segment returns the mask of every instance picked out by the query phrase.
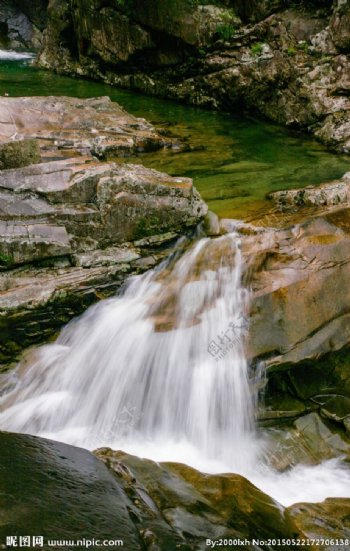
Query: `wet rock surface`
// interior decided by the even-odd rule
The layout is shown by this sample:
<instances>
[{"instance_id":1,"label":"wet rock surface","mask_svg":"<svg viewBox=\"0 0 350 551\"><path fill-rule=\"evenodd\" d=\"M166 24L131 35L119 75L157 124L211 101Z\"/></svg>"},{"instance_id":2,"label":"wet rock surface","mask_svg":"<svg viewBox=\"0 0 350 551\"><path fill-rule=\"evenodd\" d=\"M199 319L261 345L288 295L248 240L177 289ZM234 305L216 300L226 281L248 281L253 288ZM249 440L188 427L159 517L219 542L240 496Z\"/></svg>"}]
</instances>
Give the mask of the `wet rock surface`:
<instances>
[{"instance_id":1,"label":"wet rock surface","mask_svg":"<svg viewBox=\"0 0 350 551\"><path fill-rule=\"evenodd\" d=\"M336 541L331 540L347 540L350 536L350 526L349 522L350 514L350 500L343 498L327 498L324 502L316 504L303 503L294 505L288 508L288 510L297 526L310 538L317 538L329 540L329 543L324 548L328 551L337 548Z\"/></svg>"},{"instance_id":2,"label":"wet rock surface","mask_svg":"<svg viewBox=\"0 0 350 551\"><path fill-rule=\"evenodd\" d=\"M349 341L348 325L347 321L349 298L346 293L349 274L350 244L348 229L348 209L344 208L331 211L285 230L257 230L255 235L244 237L243 249L247 259L247 277L252 286L253 292L251 315L251 334L248 354L253 358L265 358L268 369L273 369L308 359L315 359L321 355L344 347Z\"/></svg>"},{"instance_id":3,"label":"wet rock surface","mask_svg":"<svg viewBox=\"0 0 350 551\"><path fill-rule=\"evenodd\" d=\"M339 430L345 438L350 412L350 391L348 382L350 375L350 364L348 348L350 342L348 305L350 298L347 294L350 264L349 217L348 207L338 208L333 207L321 216L316 216L289 229L281 230L252 229L252 234L242 236L242 249L246 259L246 279L252 290L250 326L247 349L254 370L265 375L260 383L263 387L267 381L264 393L264 406L259 414L260 423L266 426L291 426L296 420L316 411L331 432ZM305 445L299 440L300 432L294 443L298 454ZM319 431L315 430L314 447L321 446L317 439ZM334 453L338 456L341 452L339 447Z\"/></svg>"},{"instance_id":4,"label":"wet rock surface","mask_svg":"<svg viewBox=\"0 0 350 551\"><path fill-rule=\"evenodd\" d=\"M218 539L282 537L289 538L301 536L302 532L294 524L289 513L280 505L239 475L205 475L183 465L167 463L159 464L107 449L99 449L95 456L85 450L49 440L19 434L1 433L0 479L2 516L0 522L1 544L7 536L40 535L44 537L44 549L49 549L48 540L58 539L81 540L83 534L86 539L123 539L125 549L200 550L205 548L207 538ZM262 549L258 546L247 545L247 549ZM68 542L64 549L74 549ZM113 544L106 549L114 549Z\"/></svg>"},{"instance_id":5,"label":"wet rock surface","mask_svg":"<svg viewBox=\"0 0 350 551\"><path fill-rule=\"evenodd\" d=\"M234 474L206 475L182 464L170 463L156 463L106 448L101 448L92 454L88 451L61 443L26 435L2 432L0 436L2 453L0 457L1 516L0 523L0 544L4 545L9 534L16 537L41 535L44 540L43 549L49 550L49 541L66 539L65 550L75 549L77 540L112 540L104 546L108 549L116 548L113 540L123 540L125 548L136 550L203 550L206 546L206 540L262 540L278 538L349 538L349 499L333 498L317 504L303 503L284 508L242 477ZM246 544L245 548L259 551L263 546ZM291 546L271 545L271 549L291 549ZM318 549L331 549L334 547L321 545ZM239 544L227 546L238 550ZM90 544L93 550L98 545Z\"/></svg>"}]
</instances>

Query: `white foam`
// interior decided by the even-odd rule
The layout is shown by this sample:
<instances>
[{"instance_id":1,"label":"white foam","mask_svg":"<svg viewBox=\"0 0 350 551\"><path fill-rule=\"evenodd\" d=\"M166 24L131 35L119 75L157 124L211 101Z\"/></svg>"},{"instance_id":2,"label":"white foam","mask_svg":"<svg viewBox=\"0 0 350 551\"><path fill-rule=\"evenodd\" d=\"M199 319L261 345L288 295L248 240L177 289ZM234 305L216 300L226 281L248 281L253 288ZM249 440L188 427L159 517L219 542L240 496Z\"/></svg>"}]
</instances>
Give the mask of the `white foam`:
<instances>
[{"instance_id":1,"label":"white foam","mask_svg":"<svg viewBox=\"0 0 350 551\"><path fill-rule=\"evenodd\" d=\"M19 52L4 50L0 49L0 60L18 61L21 60L32 59L36 56L32 53L28 52Z\"/></svg>"}]
</instances>

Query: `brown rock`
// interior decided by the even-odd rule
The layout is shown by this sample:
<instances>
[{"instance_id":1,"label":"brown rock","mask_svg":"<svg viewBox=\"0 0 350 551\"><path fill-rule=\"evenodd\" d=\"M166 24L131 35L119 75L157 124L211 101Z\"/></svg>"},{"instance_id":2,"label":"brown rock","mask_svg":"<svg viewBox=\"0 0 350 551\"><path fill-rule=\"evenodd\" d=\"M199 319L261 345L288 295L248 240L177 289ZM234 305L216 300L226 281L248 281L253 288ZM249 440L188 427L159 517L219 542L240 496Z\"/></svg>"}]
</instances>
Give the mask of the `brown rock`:
<instances>
[{"instance_id":1,"label":"brown rock","mask_svg":"<svg viewBox=\"0 0 350 551\"><path fill-rule=\"evenodd\" d=\"M325 539L330 542L323 547L327 550L337 549L336 540L348 540L350 537L350 500L345 498L327 498L324 502L315 504L305 503L295 504L288 508L289 513L298 527L308 538L321 539ZM334 540L333 544L331 540Z\"/></svg>"},{"instance_id":2,"label":"brown rock","mask_svg":"<svg viewBox=\"0 0 350 551\"><path fill-rule=\"evenodd\" d=\"M12 139L36 139L40 146L42 153L49 160L57 158L63 153L68 157L79 155L92 155L104 159L112 157L124 156L139 151L161 148L172 144L173 140L160 136L152 125L143 119L133 117L123 110L117 103L113 103L108 97L81 99L66 97L32 97L8 98L0 97L0 143Z\"/></svg>"},{"instance_id":3,"label":"brown rock","mask_svg":"<svg viewBox=\"0 0 350 551\"><path fill-rule=\"evenodd\" d=\"M277 231L266 231L254 236L247 236L242 241L243 252L247 260L253 293L251 312L250 337L248 352L250 357L267 357L266 365L269 369L314 358L333 350L338 350L350 342L350 320L347 308L350 298L347 292L350 266L350 240L347 225L341 225L348 219L349 213L346 208L309 221L289 230Z\"/></svg>"}]
</instances>

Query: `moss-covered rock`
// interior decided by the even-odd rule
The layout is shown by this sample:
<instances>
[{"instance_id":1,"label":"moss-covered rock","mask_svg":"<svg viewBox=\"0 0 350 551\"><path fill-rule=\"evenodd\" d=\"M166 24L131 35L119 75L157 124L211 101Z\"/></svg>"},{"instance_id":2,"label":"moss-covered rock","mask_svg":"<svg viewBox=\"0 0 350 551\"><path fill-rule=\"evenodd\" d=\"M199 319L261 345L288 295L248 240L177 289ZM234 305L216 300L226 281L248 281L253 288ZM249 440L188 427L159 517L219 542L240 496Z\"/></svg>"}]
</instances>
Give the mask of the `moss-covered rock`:
<instances>
[{"instance_id":1,"label":"moss-covered rock","mask_svg":"<svg viewBox=\"0 0 350 551\"><path fill-rule=\"evenodd\" d=\"M23 139L25 140L12 141L4 143L0 143L0 170L24 167L33 164L40 163L41 159L39 144L35 139Z\"/></svg>"}]
</instances>

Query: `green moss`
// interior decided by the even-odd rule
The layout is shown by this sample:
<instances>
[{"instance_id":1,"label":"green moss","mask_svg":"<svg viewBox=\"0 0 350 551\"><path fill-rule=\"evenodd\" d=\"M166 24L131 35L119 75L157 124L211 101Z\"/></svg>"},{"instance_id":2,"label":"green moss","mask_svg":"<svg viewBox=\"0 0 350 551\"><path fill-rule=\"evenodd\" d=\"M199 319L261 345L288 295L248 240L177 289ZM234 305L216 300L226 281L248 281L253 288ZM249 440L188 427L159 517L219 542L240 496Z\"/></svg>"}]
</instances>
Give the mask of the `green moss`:
<instances>
[{"instance_id":1,"label":"green moss","mask_svg":"<svg viewBox=\"0 0 350 551\"><path fill-rule=\"evenodd\" d=\"M156 215L152 215L144 218L140 218L135 229L134 235L134 239L136 240L153 235L159 232L160 224L160 220Z\"/></svg>"},{"instance_id":2,"label":"green moss","mask_svg":"<svg viewBox=\"0 0 350 551\"><path fill-rule=\"evenodd\" d=\"M287 55L291 57L295 56L296 54L296 49L293 47L289 47L287 50Z\"/></svg>"}]
</instances>

